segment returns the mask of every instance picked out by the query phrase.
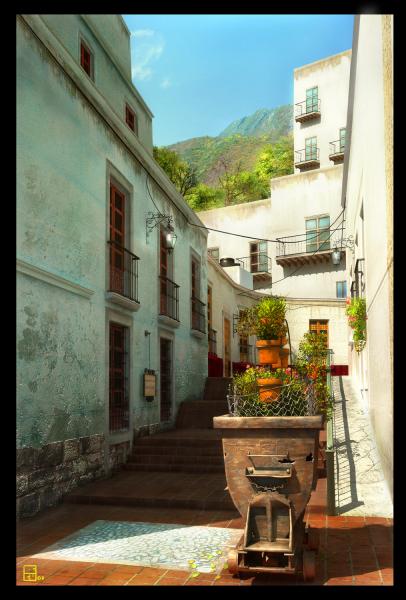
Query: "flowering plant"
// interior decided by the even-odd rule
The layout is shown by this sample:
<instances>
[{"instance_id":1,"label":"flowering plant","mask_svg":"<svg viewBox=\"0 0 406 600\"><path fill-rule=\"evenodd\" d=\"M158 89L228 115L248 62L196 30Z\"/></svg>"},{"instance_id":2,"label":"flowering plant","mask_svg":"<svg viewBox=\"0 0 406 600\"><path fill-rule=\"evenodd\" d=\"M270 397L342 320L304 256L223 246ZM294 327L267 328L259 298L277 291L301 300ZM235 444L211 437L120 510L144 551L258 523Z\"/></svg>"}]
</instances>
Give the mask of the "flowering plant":
<instances>
[{"instance_id":1,"label":"flowering plant","mask_svg":"<svg viewBox=\"0 0 406 600\"><path fill-rule=\"evenodd\" d=\"M357 352L361 352L365 346L366 342L366 322L367 318L366 311L366 302L364 298L355 297L347 300L346 314L348 318L348 324L353 330L354 347Z\"/></svg>"},{"instance_id":2,"label":"flowering plant","mask_svg":"<svg viewBox=\"0 0 406 600\"><path fill-rule=\"evenodd\" d=\"M268 340L277 339L286 335L286 325L285 321L286 305L285 299L277 296L270 296L262 299L255 305L240 312L239 319L237 325L237 333L240 335L256 335L258 339Z\"/></svg>"}]
</instances>

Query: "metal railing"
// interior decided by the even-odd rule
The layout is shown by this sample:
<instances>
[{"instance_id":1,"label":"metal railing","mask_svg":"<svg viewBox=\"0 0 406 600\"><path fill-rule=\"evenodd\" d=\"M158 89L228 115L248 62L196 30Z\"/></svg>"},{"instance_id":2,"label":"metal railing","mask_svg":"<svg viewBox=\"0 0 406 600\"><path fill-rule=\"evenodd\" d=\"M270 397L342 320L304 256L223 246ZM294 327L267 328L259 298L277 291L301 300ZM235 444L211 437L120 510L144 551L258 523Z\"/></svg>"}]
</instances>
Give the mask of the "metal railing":
<instances>
[{"instance_id":1,"label":"metal railing","mask_svg":"<svg viewBox=\"0 0 406 600\"><path fill-rule=\"evenodd\" d=\"M344 153L345 148L345 144L346 143L341 140L337 140L329 143L330 147L329 157L330 156L335 155L337 154Z\"/></svg>"},{"instance_id":2,"label":"metal railing","mask_svg":"<svg viewBox=\"0 0 406 600\"><path fill-rule=\"evenodd\" d=\"M339 227L332 229L321 229L317 231L310 231L300 234L276 238L277 242L276 249L276 257L292 255L297 254L312 253L320 251L332 249L345 250L348 239L344 237L345 228ZM319 233L328 232L328 240L322 240ZM335 234L337 237L333 238Z\"/></svg>"},{"instance_id":3,"label":"metal railing","mask_svg":"<svg viewBox=\"0 0 406 600\"><path fill-rule=\"evenodd\" d=\"M312 99L310 100L305 100L301 102L295 104L295 117L298 117L313 113L320 113L320 109L321 105L320 99Z\"/></svg>"},{"instance_id":4,"label":"metal railing","mask_svg":"<svg viewBox=\"0 0 406 600\"><path fill-rule=\"evenodd\" d=\"M191 299L192 328L193 329L206 334L206 317L205 304L201 300L197 298L192 296Z\"/></svg>"},{"instance_id":5,"label":"metal railing","mask_svg":"<svg viewBox=\"0 0 406 600\"><path fill-rule=\"evenodd\" d=\"M277 238L276 251L276 257L298 254L312 253L320 251L331 249L331 244L330 240L323 241L320 237L320 232L324 231L330 234L330 230L325 229L318 232L319 233L309 232L307 239L303 236L306 234L301 234L294 236L287 236L283 238Z\"/></svg>"},{"instance_id":6,"label":"metal railing","mask_svg":"<svg viewBox=\"0 0 406 600\"><path fill-rule=\"evenodd\" d=\"M178 300L179 285L178 285L170 279L163 276L159 276L160 282L160 314L165 315L179 322L179 298Z\"/></svg>"},{"instance_id":7,"label":"metal railing","mask_svg":"<svg viewBox=\"0 0 406 600\"><path fill-rule=\"evenodd\" d=\"M333 426L333 414L330 414L327 419L326 426L326 460L327 482L327 507L328 515L333 516L335 513L335 483L334 460L334 449ZM327 375L327 388L330 395L334 398L334 394L331 379L331 367L333 350L329 348L326 359Z\"/></svg>"},{"instance_id":8,"label":"metal railing","mask_svg":"<svg viewBox=\"0 0 406 600\"><path fill-rule=\"evenodd\" d=\"M264 253L255 253L249 256L245 257L236 258L235 260L241 263L242 267L246 270L254 274L257 273L271 273L271 258Z\"/></svg>"},{"instance_id":9,"label":"metal railing","mask_svg":"<svg viewBox=\"0 0 406 600\"><path fill-rule=\"evenodd\" d=\"M210 328L208 332L209 352L217 355L217 332L213 329Z\"/></svg>"},{"instance_id":10,"label":"metal railing","mask_svg":"<svg viewBox=\"0 0 406 600\"><path fill-rule=\"evenodd\" d=\"M315 148L307 149L306 148L295 151L295 165L312 161L319 161L319 148Z\"/></svg>"},{"instance_id":11,"label":"metal railing","mask_svg":"<svg viewBox=\"0 0 406 600\"><path fill-rule=\"evenodd\" d=\"M137 302L138 302L138 263L139 257L134 254L113 240L106 242L109 244L110 262L109 292L114 292Z\"/></svg>"}]
</instances>

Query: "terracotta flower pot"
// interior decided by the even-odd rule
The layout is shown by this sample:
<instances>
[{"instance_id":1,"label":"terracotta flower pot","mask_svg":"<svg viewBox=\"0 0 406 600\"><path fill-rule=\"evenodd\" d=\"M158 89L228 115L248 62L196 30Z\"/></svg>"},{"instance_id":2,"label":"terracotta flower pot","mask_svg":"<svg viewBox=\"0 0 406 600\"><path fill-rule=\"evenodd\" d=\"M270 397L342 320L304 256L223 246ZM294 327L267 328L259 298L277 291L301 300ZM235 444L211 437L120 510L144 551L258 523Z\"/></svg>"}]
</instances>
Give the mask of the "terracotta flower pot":
<instances>
[{"instance_id":1,"label":"terracotta flower pot","mask_svg":"<svg viewBox=\"0 0 406 600\"><path fill-rule=\"evenodd\" d=\"M280 351L280 339L274 340L257 340L256 345L258 352L258 363L262 365L270 365L274 363L278 363L280 360L279 349Z\"/></svg>"},{"instance_id":2,"label":"terracotta flower pot","mask_svg":"<svg viewBox=\"0 0 406 600\"><path fill-rule=\"evenodd\" d=\"M289 363L289 349L287 348L281 348L280 351L281 367L283 368L287 368Z\"/></svg>"},{"instance_id":3,"label":"terracotta flower pot","mask_svg":"<svg viewBox=\"0 0 406 600\"><path fill-rule=\"evenodd\" d=\"M258 378L257 383L259 390L259 397L261 402L267 402L267 403L276 401L278 399L280 391L280 387L282 384L282 380L277 378Z\"/></svg>"}]
</instances>

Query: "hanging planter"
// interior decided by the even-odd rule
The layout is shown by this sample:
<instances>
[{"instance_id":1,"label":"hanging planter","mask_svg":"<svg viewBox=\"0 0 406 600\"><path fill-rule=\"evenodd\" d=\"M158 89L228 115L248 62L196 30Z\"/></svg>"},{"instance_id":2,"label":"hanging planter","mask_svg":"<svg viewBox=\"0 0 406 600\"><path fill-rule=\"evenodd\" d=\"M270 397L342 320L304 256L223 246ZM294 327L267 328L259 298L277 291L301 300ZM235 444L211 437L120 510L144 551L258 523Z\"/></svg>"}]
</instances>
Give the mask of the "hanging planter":
<instances>
[{"instance_id":1,"label":"hanging planter","mask_svg":"<svg viewBox=\"0 0 406 600\"><path fill-rule=\"evenodd\" d=\"M357 353L360 353L364 348L366 344L366 322L367 318L366 311L366 302L365 298L355 297L351 299L348 298L346 302L347 303L346 314L348 318L348 325L353 331L353 337L354 347Z\"/></svg>"}]
</instances>

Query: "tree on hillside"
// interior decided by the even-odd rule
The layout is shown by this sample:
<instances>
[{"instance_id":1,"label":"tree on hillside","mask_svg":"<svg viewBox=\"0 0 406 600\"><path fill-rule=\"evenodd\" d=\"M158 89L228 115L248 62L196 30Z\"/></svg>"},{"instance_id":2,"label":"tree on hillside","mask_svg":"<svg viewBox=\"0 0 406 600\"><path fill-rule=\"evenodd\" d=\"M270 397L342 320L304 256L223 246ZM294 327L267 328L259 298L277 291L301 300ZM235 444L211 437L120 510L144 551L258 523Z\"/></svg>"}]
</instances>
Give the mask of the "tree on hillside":
<instances>
[{"instance_id":1,"label":"tree on hillside","mask_svg":"<svg viewBox=\"0 0 406 600\"><path fill-rule=\"evenodd\" d=\"M224 194L221 189L211 187L200 182L195 188L191 188L185 196L185 198L191 208L196 211L202 211L218 207L224 206Z\"/></svg>"},{"instance_id":2,"label":"tree on hillside","mask_svg":"<svg viewBox=\"0 0 406 600\"><path fill-rule=\"evenodd\" d=\"M227 206L233 204L253 201L268 197L268 190L269 186L267 181L258 176L255 172L249 171L243 171L241 165L241 161L232 167L229 160L222 158L219 161L223 169L223 174L218 177L219 187L224 191L224 205Z\"/></svg>"},{"instance_id":3,"label":"tree on hillside","mask_svg":"<svg viewBox=\"0 0 406 600\"><path fill-rule=\"evenodd\" d=\"M197 185L196 172L187 162L180 159L176 152L174 152L164 147L153 147L153 154L155 159L164 171L165 171L172 182L181 194L185 195L189 190Z\"/></svg>"},{"instance_id":4,"label":"tree on hillside","mask_svg":"<svg viewBox=\"0 0 406 600\"><path fill-rule=\"evenodd\" d=\"M254 169L256 173L263 181L293 173L294 158L293 153L293 137L290 135L282 138L274 144L266 146L260 154Z\"/></svg>"}]
</instances>

